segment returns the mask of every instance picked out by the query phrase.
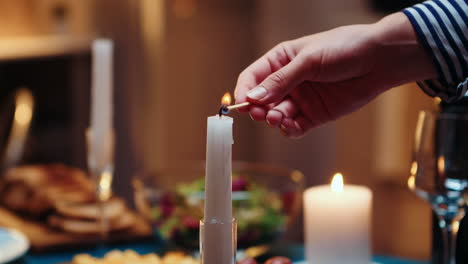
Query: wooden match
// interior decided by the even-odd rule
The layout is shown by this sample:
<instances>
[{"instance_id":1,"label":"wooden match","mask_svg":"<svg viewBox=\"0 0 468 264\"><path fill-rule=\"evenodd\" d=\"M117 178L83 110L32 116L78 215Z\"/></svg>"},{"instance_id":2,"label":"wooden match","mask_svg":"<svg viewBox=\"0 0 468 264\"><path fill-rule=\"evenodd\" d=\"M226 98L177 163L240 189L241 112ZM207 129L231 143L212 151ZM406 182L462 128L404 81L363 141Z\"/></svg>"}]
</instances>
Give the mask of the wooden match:
<instances>
[{"instance_id":1,"label":"wooden match","mask_svg":"<svg viewBox=\"0 0 468 264\"><path fill-rule=\"evenodd\" d=\"M236 109L250 105L250 103L249 102L245 102L243 103L232 105L228 105L230 106L223 105L220 107L219 114L220 117L229 113L232 109Z\"/></svg>"},{"instance_id":2,"label":"wooden match","mask_svg":"<svg viewBox=\"0 0 468 264\"><path fill-rule=\"evenodd\" d=\"M246 102L242 103L233 105L231 105L225 107L229 110L241 108L246 106L250 105L250 102Z\"/></svg>"}]
</instances>

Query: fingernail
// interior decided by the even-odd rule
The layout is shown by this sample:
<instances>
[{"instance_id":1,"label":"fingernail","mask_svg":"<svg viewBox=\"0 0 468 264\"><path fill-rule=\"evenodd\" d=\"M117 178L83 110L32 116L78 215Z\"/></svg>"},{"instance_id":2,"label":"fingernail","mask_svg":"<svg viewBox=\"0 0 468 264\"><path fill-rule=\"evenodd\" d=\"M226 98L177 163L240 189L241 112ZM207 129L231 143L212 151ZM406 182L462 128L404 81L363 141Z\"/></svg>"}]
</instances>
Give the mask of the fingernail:
<instances>
[{"instance_id":1,"label":"fingernail","mask_svg":"<svg viewBox=\"0 0 468 264\"><path fill-rule=\"evenodd\" d=\"M267 90L265 88L261 87L257 87L251 90L247 93L247 96L252 99L259 100L265 97L267 93Z\"/></svg>"}]
</instances>

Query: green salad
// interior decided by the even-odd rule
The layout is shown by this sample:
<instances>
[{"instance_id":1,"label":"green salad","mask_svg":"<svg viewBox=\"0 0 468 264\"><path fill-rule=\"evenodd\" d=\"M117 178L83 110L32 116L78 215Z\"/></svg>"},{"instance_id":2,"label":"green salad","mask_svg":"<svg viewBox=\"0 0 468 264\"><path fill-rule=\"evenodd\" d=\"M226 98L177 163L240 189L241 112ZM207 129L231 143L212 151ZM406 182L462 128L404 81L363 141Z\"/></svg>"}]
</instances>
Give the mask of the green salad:
<instances>
[{"instance_id":1,"label":"green salad","mask_svg":"<svg viewBox=\"0 0 468 264\"><path fill-rule=\"evenodd\" d=\"M233 215L237 221L237 229L238 247L242 248L271 242L281 234L285 229L287 218L286 208L289 194L279 193L255 182L247 175L233 174L232 186L233 208ZM194 248L198 247L199 235L199 222L203 217L204 179L202 178L192 182L179 184L175 187L175 191L161 193L157 205L151 209L151 217L156 227L157 233L164 239L187 248Z\"/></svg>"}]
</instances>

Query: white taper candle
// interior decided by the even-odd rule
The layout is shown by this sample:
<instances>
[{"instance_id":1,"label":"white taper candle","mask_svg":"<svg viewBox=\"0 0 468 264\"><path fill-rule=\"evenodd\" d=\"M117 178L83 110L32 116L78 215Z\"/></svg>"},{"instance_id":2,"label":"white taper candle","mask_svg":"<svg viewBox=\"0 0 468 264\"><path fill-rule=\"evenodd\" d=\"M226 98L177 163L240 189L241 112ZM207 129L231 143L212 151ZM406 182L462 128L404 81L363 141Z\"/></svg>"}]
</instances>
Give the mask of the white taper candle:
<instances>
[{"instance_id":1,"label":"white taper candle","mask_svg":"<svg viewBox=\"0 0 468 264\"><path fill-rule=\"evenodd\" d=\"M113 49L113 42L108 39L96 39L92 45L92 76L91 109L90 133L91 144L93 148L91 151L98 157L98 160L102 160L107 158L107 149L109 149L107 137L113 133Z\"/></svg>"},{"instance_id":2,"label":"white taper candle","mask_svg":"<svg viewBox=\"0 0 468 264\"><path fill-rule=\"evenodd\" d=\"M204 224L201 235L203 248L202 249L202 264L232 264L234 259L234 253L232 221L232 191L231 187L232 159L232 149L233 139L232 130L233 118L225 116L213 116L208 118L206 161L205 205L204 216Z\"/></svg>"}]
</instances>

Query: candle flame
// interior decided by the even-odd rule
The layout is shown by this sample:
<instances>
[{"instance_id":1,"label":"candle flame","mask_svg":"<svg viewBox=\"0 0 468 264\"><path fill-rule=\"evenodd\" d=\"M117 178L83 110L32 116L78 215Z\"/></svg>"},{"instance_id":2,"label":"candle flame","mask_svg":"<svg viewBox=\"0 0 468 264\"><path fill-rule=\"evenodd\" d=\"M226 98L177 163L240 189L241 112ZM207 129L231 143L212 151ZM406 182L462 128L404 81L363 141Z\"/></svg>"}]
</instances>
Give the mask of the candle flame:
<instances>
[{"instance_id":1,"label":"candle flame","mask_svg":"<svg viewBox=\"0 0 468 264\"><path fill-rule=\"evenodd\" d=\"M26 125L31 121L32 115L32 110L30 106L26 103L21 103L17 105L17 106L14 117L15 121L22 125Z\"/></svg>"},{"instance_id":2,"label":"candle flame","mask_svg":"<svg viewBox=\"0 0 468 264\"><path fill-rule=\"evenodd\" d=\"M223 96L221 100L222 105L230 105L231 103L231 96L229 92L226 92Z\"/></svg>"},{"instance_id":3,"label":"candle flame","mask_svg":"<svg viewBox=\"0 0 468 264\"><path fill-rule=\"evenodd\" d=\"M338 193L343 191L344 185L343 175L340 173L336 173L333 177L331 184L331 188L333 192L337 192Z\"/></svg>"},{"instance_id":4,"label":"candle flame","mask_svg":"<svg viewBox=\"0 0 468 264\"><path fill-rule=\"evenodd\" d=\"M33 97L32 96L27 90L20 90L18 93L16 101L17 101L16 107L14 115L14 120L20 125L25 126L29 125L30 122L32 118Z\"/></svg>"}]
</instances>

